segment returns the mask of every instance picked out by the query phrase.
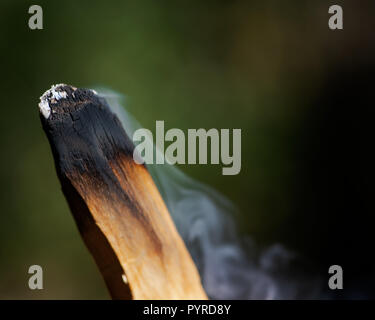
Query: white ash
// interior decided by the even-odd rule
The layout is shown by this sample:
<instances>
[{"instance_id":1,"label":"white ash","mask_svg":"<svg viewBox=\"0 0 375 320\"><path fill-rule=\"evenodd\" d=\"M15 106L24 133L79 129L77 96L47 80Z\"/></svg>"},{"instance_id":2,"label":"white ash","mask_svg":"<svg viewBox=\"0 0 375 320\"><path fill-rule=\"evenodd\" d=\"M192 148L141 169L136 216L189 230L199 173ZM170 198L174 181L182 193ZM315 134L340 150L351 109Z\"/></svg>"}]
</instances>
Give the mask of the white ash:
<instances>
[{"instance_id":1,"label":"white ash","mask_svg":"<svg viewBox=\"0 0 375 320\"><path fill-rule=\"evenodd\" d=\"M52 102L54 103L59 100L67 97L67 92L66 92L60 89L65 86L67 85L64 84L55 84L57 85L52 85L50 89L45 92L40 98L39 109L40 111L46 119L48 119L51 113L51 109L49 103ZM77 88L72 88L75 89Z\"/></svg>"},{"instance_id":2,"label":"white ash","mask_svg":"<svg viewBox=\"0 0 375 320\"><path fill-rule=\"evenodd\" d=\"M50 109L49 104L46 100L42 100L39 104L39 109L40 111L46 119L48 119L50 115L51 111L51 107Z\"/></svg>"},{"instance_id":3,"label":"white ash","mask_svg":"<svg viewBox=\"0 0 375 320\"><path fill-rule=\"evenodd\" d=\"M61 99L66 99L68 95L68 93L61 89L67 84L55 84L57 85L52 85L50 89L49 89L40 97L40 101L39 106L40 111L47 120L51 114L51 110L50 103L55 103ZM74 90L76 92L77 88L72 86L68 86ZM91 92L97 95L96 91L92 89ZM72 95L74 99L75 97L74 92L72 92ZM52 110L52 114L56 112Z\"/></svg>"},{"instance_id":4,"label":"white ash","mask_svg":"<svg viewBox=\"0 0 375 320\"><path fill-rule=\"evenodd\" d=\"M52 97L58 101L58 100L62 98L66 98L67 94L65 91L57 92L59 91L51 90Z\"/></svg>"}]
</instances>

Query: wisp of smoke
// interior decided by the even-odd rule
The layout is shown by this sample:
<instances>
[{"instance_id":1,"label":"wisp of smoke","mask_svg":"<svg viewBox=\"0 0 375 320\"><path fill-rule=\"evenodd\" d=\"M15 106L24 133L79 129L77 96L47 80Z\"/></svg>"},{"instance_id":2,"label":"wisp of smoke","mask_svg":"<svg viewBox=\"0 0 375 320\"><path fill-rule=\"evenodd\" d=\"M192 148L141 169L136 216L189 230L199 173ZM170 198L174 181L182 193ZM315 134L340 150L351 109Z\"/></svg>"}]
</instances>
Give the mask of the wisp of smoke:
<instances>
[{"instance_id":1,"label":"wisp of smoke","mask_svg":"<svg viewBox=\"0 0 375 320\"><path fill-rule=\"evenodd\" d=\"M250 237L240 237L233 220L236 209L230 201L213 189L187 176L177 168L166 163L162 165L147 165L150 172L169 210L177 228L185 243L199 271L203 285L210 299L308 299L318 297L320 290L320 280L304 272L292 269L291 263L296 257L281 245L277 244L262 250L256 247ZM97 89L100 95L106 99L112 110L118 116L130 138L137 129L141 128L140 124L126 111L120 103L122 96L112 91L103 89Z\"/></svg>"}]
</instances>

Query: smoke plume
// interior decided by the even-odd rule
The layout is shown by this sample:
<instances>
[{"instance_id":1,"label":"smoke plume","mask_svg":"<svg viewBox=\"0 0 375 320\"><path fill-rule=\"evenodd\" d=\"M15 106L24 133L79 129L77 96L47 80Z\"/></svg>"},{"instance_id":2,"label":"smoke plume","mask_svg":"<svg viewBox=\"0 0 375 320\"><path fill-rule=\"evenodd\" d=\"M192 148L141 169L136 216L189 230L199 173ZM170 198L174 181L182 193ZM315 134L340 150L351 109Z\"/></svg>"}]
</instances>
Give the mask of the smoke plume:
<instances>
[{"instance_id":1,"label":"smoke plume","mask_svg":"<svg viewBox=\"0 0 375 320\"><path fill-rule=\"evenodd\" d=\"M320 297L321 285L320 279L305 271L303 265L298 268L294 266L299 259L296 255L279 244L263 249L258 248L250 237L239 236L233 217L236 213L236 208L227 198L213 189L189 177L174 166L168 164L147 166L171 214L176 226L186 245L199 271L204 288L211 299L308 299ZM140 124L124 109L120 102L121 96L109 90L97 90L101 96L105 97L113 112L117 114L130 138L137 129L141 128Z\"/></svg>"}]
</instances>

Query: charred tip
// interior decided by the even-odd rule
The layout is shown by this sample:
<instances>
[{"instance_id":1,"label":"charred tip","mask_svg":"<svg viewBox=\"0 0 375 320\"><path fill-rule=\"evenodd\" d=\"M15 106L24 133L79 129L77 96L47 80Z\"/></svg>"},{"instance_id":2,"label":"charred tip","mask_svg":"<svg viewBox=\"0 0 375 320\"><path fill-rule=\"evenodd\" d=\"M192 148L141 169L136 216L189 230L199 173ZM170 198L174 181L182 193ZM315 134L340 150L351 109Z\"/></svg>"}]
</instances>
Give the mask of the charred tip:
<instances>
[{"instance_id":1,"label":"charred tip","mask_svg":"<svg viewBox=\"0 0 375 320\"><path fill-rule=\"evenodd\" d=\"M39 106L39 110L41 114L47 120L52 118L56 115L60 115L67 114L76 109L81 105L92 101L98 98L96 90L77 88L73 86L64 84L57 84L50 87L40 98Z\"/></svg>"},{"instance_id":2,"label":"charred tip","mask_svg":"<svg viewBox=\"0 0 375 320\"><path fill-rule=\"evenodd\" d=\"M66 150L74 151L75 154L80 154L79 159L90 158L97 156L99 160L104 154L107 159L116 157L121 152L128 156L133 156L134 145L126 133L122 125L117 116L113 113L104 97L98 94L93 90L89 89L79 88L64 84L54 85L41 96L39 106L41 124L47 136L56 155L59 165L66 164L70 154L66 155ZM61 162L62 157L65 161Z\"/></svg>"}]
</instances>

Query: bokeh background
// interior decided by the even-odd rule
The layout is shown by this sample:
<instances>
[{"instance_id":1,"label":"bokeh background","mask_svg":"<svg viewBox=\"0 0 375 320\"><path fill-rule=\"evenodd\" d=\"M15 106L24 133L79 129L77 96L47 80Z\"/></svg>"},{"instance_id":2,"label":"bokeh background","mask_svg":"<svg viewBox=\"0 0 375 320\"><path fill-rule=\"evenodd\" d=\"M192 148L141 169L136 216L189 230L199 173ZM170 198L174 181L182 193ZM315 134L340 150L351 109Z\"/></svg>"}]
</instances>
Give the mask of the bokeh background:
<instances>
[{"instance_id":1,"label":"bokeh background","mask_svg":"<svg viewBox=\"0 0 375 320\"><path fill-rule=\"evenodd\" d=\"M339 263L344 269L344 288L353 292L353 297L373 297L375 287L373 254L374 174L373 140L375 59L374 27L375 1L273 1L269 0L241 1L20 1L2 0L0 6L1 71L0 162L0 299L74 299L109 298L99 272L81 240L58 183L49 146L40 124L37 105L40 95L53 84L62 82L81 87L107 87L125 95L128 109L144 126L154 131L155 120L165 120L166 128L242 128L242 170L238 176L221 176L221 166L208 165L180 166L183 171L222 192L239 207L241 214L236 218L242 232L251 236L261 247L278 241L309 259L317 272L328 279L328 266ZM28 266L39 263L44 269L45 290L28 290ZM344 8L344 31L333 31L328 28L328 7L337 3ZM28 29L28 7L34 4L42 5L44 15L44 30Z\"/></svg>"}]
</instances>

